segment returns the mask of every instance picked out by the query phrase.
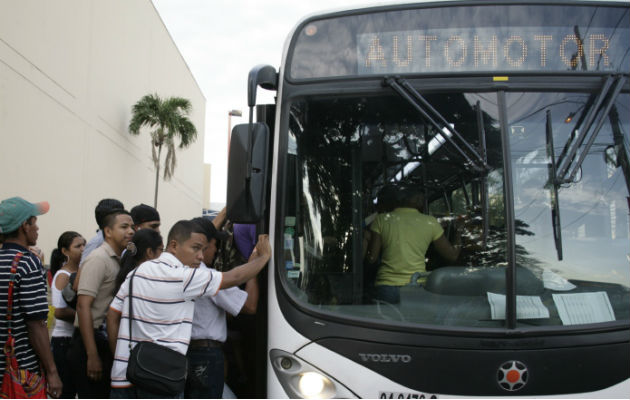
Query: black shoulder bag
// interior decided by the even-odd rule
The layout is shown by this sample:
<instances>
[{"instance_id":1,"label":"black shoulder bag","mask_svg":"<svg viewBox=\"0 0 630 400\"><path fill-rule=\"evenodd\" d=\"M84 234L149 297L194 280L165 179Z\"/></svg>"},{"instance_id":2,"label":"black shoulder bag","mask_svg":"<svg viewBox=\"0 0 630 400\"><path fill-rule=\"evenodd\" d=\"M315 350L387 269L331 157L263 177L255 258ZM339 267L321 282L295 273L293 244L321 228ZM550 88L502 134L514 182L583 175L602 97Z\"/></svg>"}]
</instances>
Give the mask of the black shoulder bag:
<instances>
[{"instance_id":1,"label":"black shoulder bag","mask_svg":"<svg viewBox=\"0 0 630 400\"><path fill-rule=\"evenodd\" d=\"M187 360L186 356L167 347L148 341L139 342L132 349L132 329L133 311L132 307L133 289L133 279L138 268L132 273L129 284L129 342L130 354L127 369L126 376L129 381L138 387L149 392L160 394L175 395L184 392L187 374Z\"/></svg>"}]
</instances>

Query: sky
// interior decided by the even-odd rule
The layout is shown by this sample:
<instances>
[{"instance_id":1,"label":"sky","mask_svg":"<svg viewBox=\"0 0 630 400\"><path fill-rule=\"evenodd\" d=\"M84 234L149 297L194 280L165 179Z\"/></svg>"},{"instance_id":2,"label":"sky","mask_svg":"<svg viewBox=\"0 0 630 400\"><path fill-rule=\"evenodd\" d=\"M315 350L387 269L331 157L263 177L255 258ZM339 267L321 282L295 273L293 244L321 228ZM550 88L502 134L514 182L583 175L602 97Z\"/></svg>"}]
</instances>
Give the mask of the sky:
<instances>
[{"instance_id":1,"label":"sky","mask_svg":"<svg viewBox=\"0 0 630 400\"><path fill-rule=\"evenodd\" d=\"M286 39L295 26L306 16L316 12L381 4L383 1L367 0L160 0L152 0L169 32L184 58L206 99L205 139L204 160L212 165L210 203L225 204L227 165L228 112L235 109L242 111L243 117L231 117L232 125L247 122L248 113L246 81L249 70L257 64L268 64L279 68ZM257 104L273 103L273 93L260 88L257 97Z\"/></svg>"}]
</instances>

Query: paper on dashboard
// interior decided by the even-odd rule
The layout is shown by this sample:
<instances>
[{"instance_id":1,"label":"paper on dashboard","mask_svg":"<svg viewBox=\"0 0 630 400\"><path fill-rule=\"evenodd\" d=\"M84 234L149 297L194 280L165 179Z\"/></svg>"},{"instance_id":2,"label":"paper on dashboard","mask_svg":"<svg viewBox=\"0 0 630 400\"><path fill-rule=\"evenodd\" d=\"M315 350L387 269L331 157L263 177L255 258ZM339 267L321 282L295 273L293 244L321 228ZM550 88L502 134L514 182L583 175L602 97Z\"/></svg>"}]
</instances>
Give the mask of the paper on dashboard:
<instances>
[{"instance_id":1,"label":"paper on dashboard","mask_svg":"<svg viewBox=\"0 0 630 400\"><path fill-rule=\"evenodd\" d=\"M568 281L567 279L548 269L544 269L542 276L544 287L547 289L559 291L567 291L572 290L576 288L576 286Z\"/></svg>"},{"instance_id":2,"label":"paper on dashboard","mask_svg":"<svg viewBox=\"0 0 630 400\"><path fill-rule=\"evenodd\" d=\"M540 297L538 296L526 296L516 295L516 319L530 319L549 318L550 316L549 311L544 305ZM487 295L491 310L491 318L494 320L501 320L505 319L506 299L505 295L487 292Z\"/></svg>"},{"instance_id":3,"label":"paper on dashboard","mask_svg":"<svg viewBox=\"0 0 630 400\"><path fill-rule=\"evenodd\" d=\"M586 324L591 323L606 322L615 320L614 312L606 292L600 292L561 294L553 294L552 296L563 325Z\"/></svg>"}]
</instances>

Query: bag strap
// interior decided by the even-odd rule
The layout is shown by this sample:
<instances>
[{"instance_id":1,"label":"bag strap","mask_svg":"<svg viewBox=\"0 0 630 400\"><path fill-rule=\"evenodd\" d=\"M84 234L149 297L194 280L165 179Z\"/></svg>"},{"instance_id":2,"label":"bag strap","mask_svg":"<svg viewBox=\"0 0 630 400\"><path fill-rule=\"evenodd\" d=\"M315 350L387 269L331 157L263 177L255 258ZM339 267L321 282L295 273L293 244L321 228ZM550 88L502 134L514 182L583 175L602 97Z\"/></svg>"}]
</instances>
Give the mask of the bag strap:
<instances>
[{"instance_id":1,"label":"bag strap","mask_svg":"<svg viewBox=\"0 0 630 400\"><path fill-rule=\"evenodd\" d=\"M137 266L134 270L130 278L129 285L129 309L128 313L129 329L129 349L131 352L132 346L132 328L133 310L132 306L133 292L133 279L136 273L139 268L139 266Z\"/></svg>"},{"instance_id":2,"label":"bag strap","mask_svg":"<svg viewBox=\"0 0 630 400\"><path fill-rule=\"evenodd\" d=\"M18 252L13 259L11 268L10 273L10 277L8 291L7 315L8 335L11 336L12 332L12 320L13 298L14 282L16 281L17 273L17 269L19 262L23 255L23 252Z\"/></svg>"}]
</instances>

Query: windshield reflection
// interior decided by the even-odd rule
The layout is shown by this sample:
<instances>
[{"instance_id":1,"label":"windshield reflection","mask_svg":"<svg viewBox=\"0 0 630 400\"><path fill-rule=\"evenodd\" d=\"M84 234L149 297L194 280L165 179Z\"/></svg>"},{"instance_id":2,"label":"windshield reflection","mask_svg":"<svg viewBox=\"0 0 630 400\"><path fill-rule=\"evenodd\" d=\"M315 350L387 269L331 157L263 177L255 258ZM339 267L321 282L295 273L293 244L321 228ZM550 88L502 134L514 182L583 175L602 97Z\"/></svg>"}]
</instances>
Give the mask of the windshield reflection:
<instances>
[{"instance_id":1,"label":"windshield reflection","mask_svg":"<svg viewBox=\"0 0 630 400\"><path fill-rule=\"evenodd\" d=\"M482 171L467 167L465 156L409 103L397 95L335 98L309 98L292 103L288 135L290 152L287 157L281 277L287 290L306 306L355 318L402 323L500 328L505 324L505 277L507 240L504 199L503 160L497 97L495 93L446 93L425 95L426 99L467 142L486 156L488 168ZM571 299L612 311L605 321L629 318L628 226L627 181L618 155L619 129L626 144L628 126L614 127L610 122L602 128L591 154L585 158L579 181L561 186L559 193L565 259L559 262L554 245L548 179L549 156L546 151L546 111L551 111L555 149L558 155L571 129L564 119L573 111L577 119L589 96L572 93L510 93L506 95L515 199L517 321L526 326L568 325L572 314L559 305L573 295ZM388 298L379 295L379 274L387 264L385 252L370 260L370 246L375 233L382 234L375 223L398 216L401 196L411 187L423 198L416 209L436 220L445 239L459 249L458 258L449 260L432 243L426 251L423 266L407 275L404 283L395 282L398 297ZM621 121L628 121L628 95L623 93L617 101ZM604 293L596 299L589 297L591 293Z\"/></svg>"}]
</instances>

